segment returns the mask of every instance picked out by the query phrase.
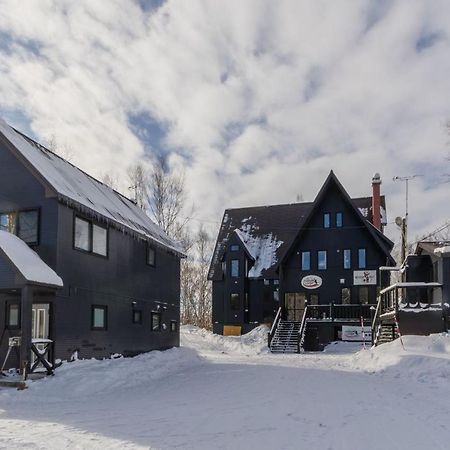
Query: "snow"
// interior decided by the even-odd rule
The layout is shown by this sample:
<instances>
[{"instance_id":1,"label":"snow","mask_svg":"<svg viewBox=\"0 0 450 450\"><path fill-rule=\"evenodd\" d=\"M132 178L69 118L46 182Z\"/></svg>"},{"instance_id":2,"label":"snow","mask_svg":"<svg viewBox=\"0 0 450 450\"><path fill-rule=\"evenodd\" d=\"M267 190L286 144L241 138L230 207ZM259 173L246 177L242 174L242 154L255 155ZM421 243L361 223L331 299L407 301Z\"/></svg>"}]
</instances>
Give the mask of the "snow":
<instances>
[{"instance_id":1,"label":"snow","mask_svg":"<svg viewBox=\"0 0 450 450\"><path fill-rule=\"evenodd\" d=\"M284 242L276 239L272 233L260 236L253 236L253 227L248 224L243 224L240 229L236 229L235 232L243 243L249 253L255 261L253 267L249 270L248 277L251 278L257 278L261 276L263 270L266 270L275 265L277 261L276 251Z\"/></svg>"},{"instance_id":2,"label":"snow","mask_svg":"<svg viewBox=\"0 0 450 450\"><path fill-rule=\"evenodd\" d=\"M450 253L450 246L448 245L440 247L439 247L434 250L434 253L437 254L445 254Z\"/></svg>"},{"instance_id":3,"label":"snow","mask_svg":"<svg viewBox=\"0 0 450 450\"><path fill-rule=\"evenodd\" d=\"M28 245L15 235L5 231L0 231L0 248L11 262L22 275L26 281L44 284L59 287L63 287L63 280L48 266L42 260Z\"/></svg>"},{"instance_id":4,"label":"snow","mask_svg":"<svg viewBox=\"0 0 450 450\"><path fill-rule=\"evenodd\" d=\"M450 335L444 334L426 337L404 336L405 351L398 340L372 349L362 350L359 343L332 343L324 352L289 355L272 355L266 349L267 328L261 326L243 337L222 337L194 327L181 327L182 347L164 352L153 352L130 359L77 361L63 364L52 377L30 383L27 390L0 389L0 447L11 449L24 448L60 449L65 448L114 449L131 448L174 449L226 449L230 448L340 450L356 447L371 450L387 447L398 450L447 449L450 438L450 412L448 405L450 390Z\"/></svg>"},{"instance_id":5,"label":"snow","mask_svg":"<svg viewBox=\"0 0 450 450\"><path fill-rule=\"evenodd\" d=\"M157 225L138 207L128 199L104 184L95 179L68 162L38 144L34 144L23 137L0 118L0 131L14 146L20 153L54 189L64 200L75 203L85 209L92 211L121 226L130 229L135 233L182 255L182 249L168 237L161 228Z\"/></svg>"}]
</instances>

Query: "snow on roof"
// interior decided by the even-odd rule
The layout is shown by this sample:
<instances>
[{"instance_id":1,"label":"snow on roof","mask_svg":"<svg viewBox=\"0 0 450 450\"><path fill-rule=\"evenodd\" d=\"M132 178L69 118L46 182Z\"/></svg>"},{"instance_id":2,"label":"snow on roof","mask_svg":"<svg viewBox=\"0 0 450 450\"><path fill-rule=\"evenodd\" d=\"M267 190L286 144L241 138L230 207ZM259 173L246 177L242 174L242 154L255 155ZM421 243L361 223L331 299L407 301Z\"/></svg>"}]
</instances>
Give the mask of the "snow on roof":
<instances>
[{"instance_id":1,"label":"snow on roof","mask_svg":"<svg viewBox=\"0 0 450 450\"><path fill-rule=\"evenodd\" d=\"M235 229L235 232L243 243L249 253L255 261L253 267L249 270L248 277L251 278L256 278L261 276L263 270L267 270L268 269L277 263L277 256L276 251L284 242L276 239L272 232L266 235L252 236L253 227L251 225L243 224L240 229Z\"/></svg>"},{"instance_id":2,"label":"snow on roof","mask_svg":"<svg viewBox=\"0 0 450 450\"><path fill-rule=\"evenodd\" d=\"M141 236L172 250L179 254L183 254L182 250L179 245L170 239L159 226L154 223L141 209L130 200L116 191L92 177L70 163L29 138L16 131L0 118L0 131L6 138L52 187L57 193L59 197L102 216L108 221L111 221L120 227L129 229Z\"/></svg>"},{"instance_id":3,"label":"snow on roof","mask_svg":"<svg viewBox=\"0 0 450 450\"><path fill-rule=\"evenodd\" d=\"M436 254L439 254L450 253L450 245L446 245L446 246L439 247L434 250L435 255Z\"/></svg>"},{"instance_id":4,"label":"snow on roof","mask_svg":"<svg viewBox=\"0 0 450 450\"><path fill-rule=\"evenodd\" d=\"M58 287L63 287L63 281L28 245L15 235L5 231L0 231L0 248L11 262L26 280L26 281Z\"/></svg>"}]
</instances>

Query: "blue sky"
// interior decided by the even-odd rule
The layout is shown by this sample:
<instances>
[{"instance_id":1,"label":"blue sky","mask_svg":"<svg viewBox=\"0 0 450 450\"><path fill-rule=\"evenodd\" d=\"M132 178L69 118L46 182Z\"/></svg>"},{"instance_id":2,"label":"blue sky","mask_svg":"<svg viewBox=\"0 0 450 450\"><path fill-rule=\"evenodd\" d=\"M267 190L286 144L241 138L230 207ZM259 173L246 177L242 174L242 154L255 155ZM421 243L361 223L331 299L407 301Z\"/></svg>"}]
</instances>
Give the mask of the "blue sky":
<instances>
[{"instance_id":1,"label":"blue sky","mask_svg":"<svg viewBox=\"0 0 450 450\"><path fill-rule=\"evenodd\" d=\"M196 205L198 219L218 222L225 207L294 202L299 194L306 200L313 200L329 170L333 169L352 196L370 195L372 173L381 172L391 221L404 210L404 185L392 181L393 176L424 175L411 183L410 235L420 235L450 218L448 203L450 184L442 182L450 171L448 135L444 125L450 118L450 19L450 2L442 0L325 1L285 0L173 1L72 1L49 2L0 0L0 114L10 123L44 143L53 136L61 147L70 148L73 161L95 176L111 173L126 194L126 167L139 161L163 160L168 171L185 172L189 200ZM386 230L393 239L398 235L394 224Z\"/></svg>"}]
</instances>

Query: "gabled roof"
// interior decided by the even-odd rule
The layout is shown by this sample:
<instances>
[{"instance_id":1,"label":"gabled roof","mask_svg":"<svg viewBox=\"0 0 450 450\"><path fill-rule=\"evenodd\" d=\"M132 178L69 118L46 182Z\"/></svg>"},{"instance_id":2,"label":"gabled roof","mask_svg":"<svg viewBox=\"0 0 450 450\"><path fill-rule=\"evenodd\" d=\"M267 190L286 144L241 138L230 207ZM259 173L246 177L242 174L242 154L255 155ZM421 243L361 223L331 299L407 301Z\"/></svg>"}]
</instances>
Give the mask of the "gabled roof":
<instances>
[{"instance_id":1,"label":"gabled roof","mask_svg":"<svg viewBox=\"0 0 450 450\"><path fill-rule=\"evenodd\" d=\"M21 275L26 283L42 285L58 288L63 287L63 281L26 243L16 236L5 231L0 231L0 255L3 255L13 267L15 271Z\"/></svg>"},{"instance_id":2,"label":"gabled roof","mask_svg":"<svg viewBox=\"0 0 450 450\"><path fill-rule=\"evenodd\" d=\"M124 231L130 231L142 238L149 240L182 256L182 251L179 245L169 238L160 227L153 222L135 203L111 188L92 177L75 166L11 127L0 118L0 139L2 135L10 144L11 151L47 186L54 191L59 200L87 213L103 219L109 223Z\"/></svg>"},{"instance_id":3,"label":"gabled roof","mask_svg":"<svg viewBox=\"0 0 450 450\"><path fill-rule=\"evenodd\" d=\"M439 250L450 246L450 240L440 240L438 241L420 241L418 242L415 250L415 254L420 255L424 254L435 255L439 253L446 253L444 252L440 252Z\"/></svg>"},{"instance_id":4,"label":"gabled roof","mask_svg":"<svg viewBox=\"0 0 450 450\"><path fill-rule=\"evenodd\" d=\"M280 263L287 255L307 222L312 216L313 210L319 202L331 182L336 181L358 216L385 253L389 256L393 243L370 223L362 213L371 210L372 201L371 197L351 199L332 171L321 189L314 202L297 203L232 209L227 209L224 214L217 240L208 276L210 280L220 279L221 275L220 264L226 251L227 245L232 233L236 233L245 245L246 250L255 260L255 269L249 275L255 277L274 278L278 277L277 270ZM383 195L381 204L385 207L385 200Z\"/></svg>"}]
</instances>

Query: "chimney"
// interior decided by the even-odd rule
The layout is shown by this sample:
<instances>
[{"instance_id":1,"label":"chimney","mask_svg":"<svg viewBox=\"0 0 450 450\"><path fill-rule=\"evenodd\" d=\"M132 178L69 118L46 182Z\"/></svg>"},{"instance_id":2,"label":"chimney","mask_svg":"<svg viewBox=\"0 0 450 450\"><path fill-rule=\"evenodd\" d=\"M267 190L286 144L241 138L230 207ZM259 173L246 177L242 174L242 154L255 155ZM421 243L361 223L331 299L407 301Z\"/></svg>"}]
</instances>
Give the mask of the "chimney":
<instances>
[{"instance_id":1,"label":"chimney","mask_svg":"<svg viewBox=\"0 0 450 450\"><path fill-rule=\"evenodd\" d=\"M378 230L382 231L381 222L381 196L380 194L381 178L379 173L375 173L372 179L372 223Z\"/></svg>"}]
</instances>

